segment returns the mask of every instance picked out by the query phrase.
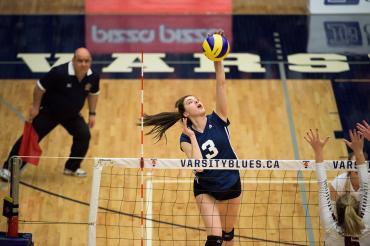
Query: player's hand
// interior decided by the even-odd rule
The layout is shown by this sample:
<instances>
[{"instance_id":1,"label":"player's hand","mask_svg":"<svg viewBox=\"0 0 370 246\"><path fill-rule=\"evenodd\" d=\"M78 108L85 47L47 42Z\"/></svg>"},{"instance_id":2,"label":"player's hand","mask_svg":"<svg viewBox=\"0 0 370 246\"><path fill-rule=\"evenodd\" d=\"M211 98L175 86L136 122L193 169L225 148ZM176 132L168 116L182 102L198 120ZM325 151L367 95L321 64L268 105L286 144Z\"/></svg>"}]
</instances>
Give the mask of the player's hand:
<instances>
[{"instance_id":1,"label":"player's hand","mask_svg":"<svg viewBox=\"0 0 370 246\"><path fill-rule=\"evenodd\" d=\"M222 36L224 35L224 31L221 29L213 33L214 34L218 34ZM212 34L208 33L207 34L207 35L209 38Z\"/></svg>"},{"instance_id":2,"label":"player's hand","mask_svg":"<svg viewBox=\"0 0 370 246\"><path fill-rule=\"evenodd\" d=\"M187 136L190 138L194 136L195 136L195 135L194 131L190 129L187 125L187 118L183 118L182 121L182 132Z\"/></svg>"},{"instance_id":3,"label":"player's hand","mask_svg":"<svg viewBox=\"0 0 370 246\"><path fill-rule=\"evenodd\" d=\"M89 115L88 122L88 127L90 128L94 127L96 119L96 116L94 115Z\"/></svg>"},{"instance_id":4,"label":"player's hand","mask_svg":"<svg viewBox=\"0 0 370 246\"><path fill-rule=\"evenodd\" d=\"M315 153L317 153L321 152L328 141L329 140L329 136L324 139L320 139L320 138L318 130L317 128L314 133L311 128L309 132L306 132L306 136L304 138L311 146L313 149Z\"/></svg>"},{"instance_id":5,"label":"player's hand","mask_svg":"<svg viewBox=\"0 0 370 246\"><path fill-rule=\"evenodd\" d=\"M368 123L364 120L363 119L362 123L358 123L356 124L356 128L360 131L361 135L363 135L369 142L370 140L370 127Z\"/></svg>"},{"instance_id":6,"label":"player's hand","mask_svg":"<svg viewBox=\"0 0 370 246\"><path fill-rule=\"evenodd\" d=\"M31 107L29 109L29 122L32 122L35 117L39 114L39 107L34 107L32 104Z\"/></svg>"},{"instance_id":7,"label":"player's hand","mask_svg":"<svg viewBox=\"0 0 370 246\"><path fill-rule=\"evenodd\" d=\"M364 141L364 136L360 133L359 133L355 130L349 130L350 141L349 141L345 139L344 140L347 146L352 149L352 150L355 154L360 153L363 151Z\"/></svg>"}]
</instances>

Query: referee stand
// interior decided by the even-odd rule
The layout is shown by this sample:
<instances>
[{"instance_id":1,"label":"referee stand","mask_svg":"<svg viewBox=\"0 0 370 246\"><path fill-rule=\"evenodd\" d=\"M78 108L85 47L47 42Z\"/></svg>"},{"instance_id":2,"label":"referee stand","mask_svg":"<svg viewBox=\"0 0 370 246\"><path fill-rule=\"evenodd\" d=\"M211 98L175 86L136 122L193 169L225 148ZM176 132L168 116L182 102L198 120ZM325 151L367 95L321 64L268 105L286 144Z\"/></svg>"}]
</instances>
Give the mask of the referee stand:
<instances>
[{"instance_id":1,"label":"referee stand","mask_svg":"<svg viewBox=\"0 0 370 246\"><path fill-rule=\"evenodd\" d=\"M3 211L3 216L8 217L8 228L7 232L0 232L0 246L30 246L34 245L32 241L32 233L19 233L18 230L19 201L19 189L20 173L21 159L18 157L12 157L10 160L11 173L10 186L10 195L4 198Z\"/></svg>"}]
</instances>

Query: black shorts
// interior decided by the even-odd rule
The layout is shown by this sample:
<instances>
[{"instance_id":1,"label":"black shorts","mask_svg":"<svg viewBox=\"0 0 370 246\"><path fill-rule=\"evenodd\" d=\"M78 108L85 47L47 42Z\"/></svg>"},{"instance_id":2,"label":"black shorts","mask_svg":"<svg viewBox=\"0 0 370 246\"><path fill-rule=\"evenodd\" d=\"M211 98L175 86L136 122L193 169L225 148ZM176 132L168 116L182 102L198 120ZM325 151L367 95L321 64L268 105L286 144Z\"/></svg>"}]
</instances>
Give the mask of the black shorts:
<instances>
[{"instance_id":1,"label":"black shorts","mask_svg":"<svg viewBox=\"0 0 370 246\"><path fill-rule=\"evenodd\" d=\"M215 199L220 201L227 200L228 200L239 197L241 194L241 184L240 177L238 180L233 186L226 190L222 191L211 191L205 187L204 187L195 180L194 181L193 189L195 197L201 194L208 194L215 198Z\"/></svg>"}]
</instances>

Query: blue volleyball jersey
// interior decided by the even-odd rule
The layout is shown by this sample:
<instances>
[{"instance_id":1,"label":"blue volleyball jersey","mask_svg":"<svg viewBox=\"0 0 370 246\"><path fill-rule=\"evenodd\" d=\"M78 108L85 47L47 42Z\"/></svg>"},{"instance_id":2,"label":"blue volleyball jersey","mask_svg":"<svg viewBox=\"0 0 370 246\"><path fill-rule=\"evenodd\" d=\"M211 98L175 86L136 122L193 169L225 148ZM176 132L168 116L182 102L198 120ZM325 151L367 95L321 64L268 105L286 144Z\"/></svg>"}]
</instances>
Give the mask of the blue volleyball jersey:
<instances>
[{"instance_id":1,"label":"blue volleyball jersey","mask_svg":"<svg viewBox=\"0 0 370 246\"><path fill-rule=\"evenodd\" d=\"M203 134L191 128L195 132L196 138L202 154L203 159L238 159L232 148L230 143L228 127L230 123L229 121L226 122L219 117L214 111L213 113L207 116L207 121ZM240 177L238 170L205 170L202 172L196 172L196 179L203 187L207 187L211 191L219 191L226 190L234 185ZM191 143L190 138L184 134L181 134L180 139L180 143L183 142Z\"/></svg>"}]
</instances>

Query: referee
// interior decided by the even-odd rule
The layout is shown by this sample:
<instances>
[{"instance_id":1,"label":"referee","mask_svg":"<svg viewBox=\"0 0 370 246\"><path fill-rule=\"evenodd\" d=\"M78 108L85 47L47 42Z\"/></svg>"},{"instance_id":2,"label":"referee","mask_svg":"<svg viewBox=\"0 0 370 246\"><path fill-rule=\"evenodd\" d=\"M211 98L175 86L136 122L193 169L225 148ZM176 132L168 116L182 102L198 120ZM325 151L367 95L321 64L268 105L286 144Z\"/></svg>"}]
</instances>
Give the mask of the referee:
<instances>
[{"instance_id":1,"label":"referee","mask_svg":"<svg viewBox=\"0 0 370 246\"><path fill-rule=\"evenodd\" d=\"M59 124L63 126L73 138L73 143L71 149L70 157L65 164L64 174L69 175L83 177L87 175L86 171L80 168L82 160L85 156L88 150L90 139L90 129L95 125L96 109L99 91L99 75L92 72L91 68L92 58L90 52L85 48L78 48L75 52L72 61L52 68L43 78L38 81L34 89L33 96L33 102L29 111L29 119L38 135L40 141L55 128ZM22 139L21 136L14 145L9 155L8 159L4 162L3 169L0 169L0 178L7 182L10 178L9 163L10 157L18 155ZM88 124L86 123L80 113L87 97L89 112ZM22 162L21 169L25 166L26 162Z\"/></svg>"}]
</instances>

